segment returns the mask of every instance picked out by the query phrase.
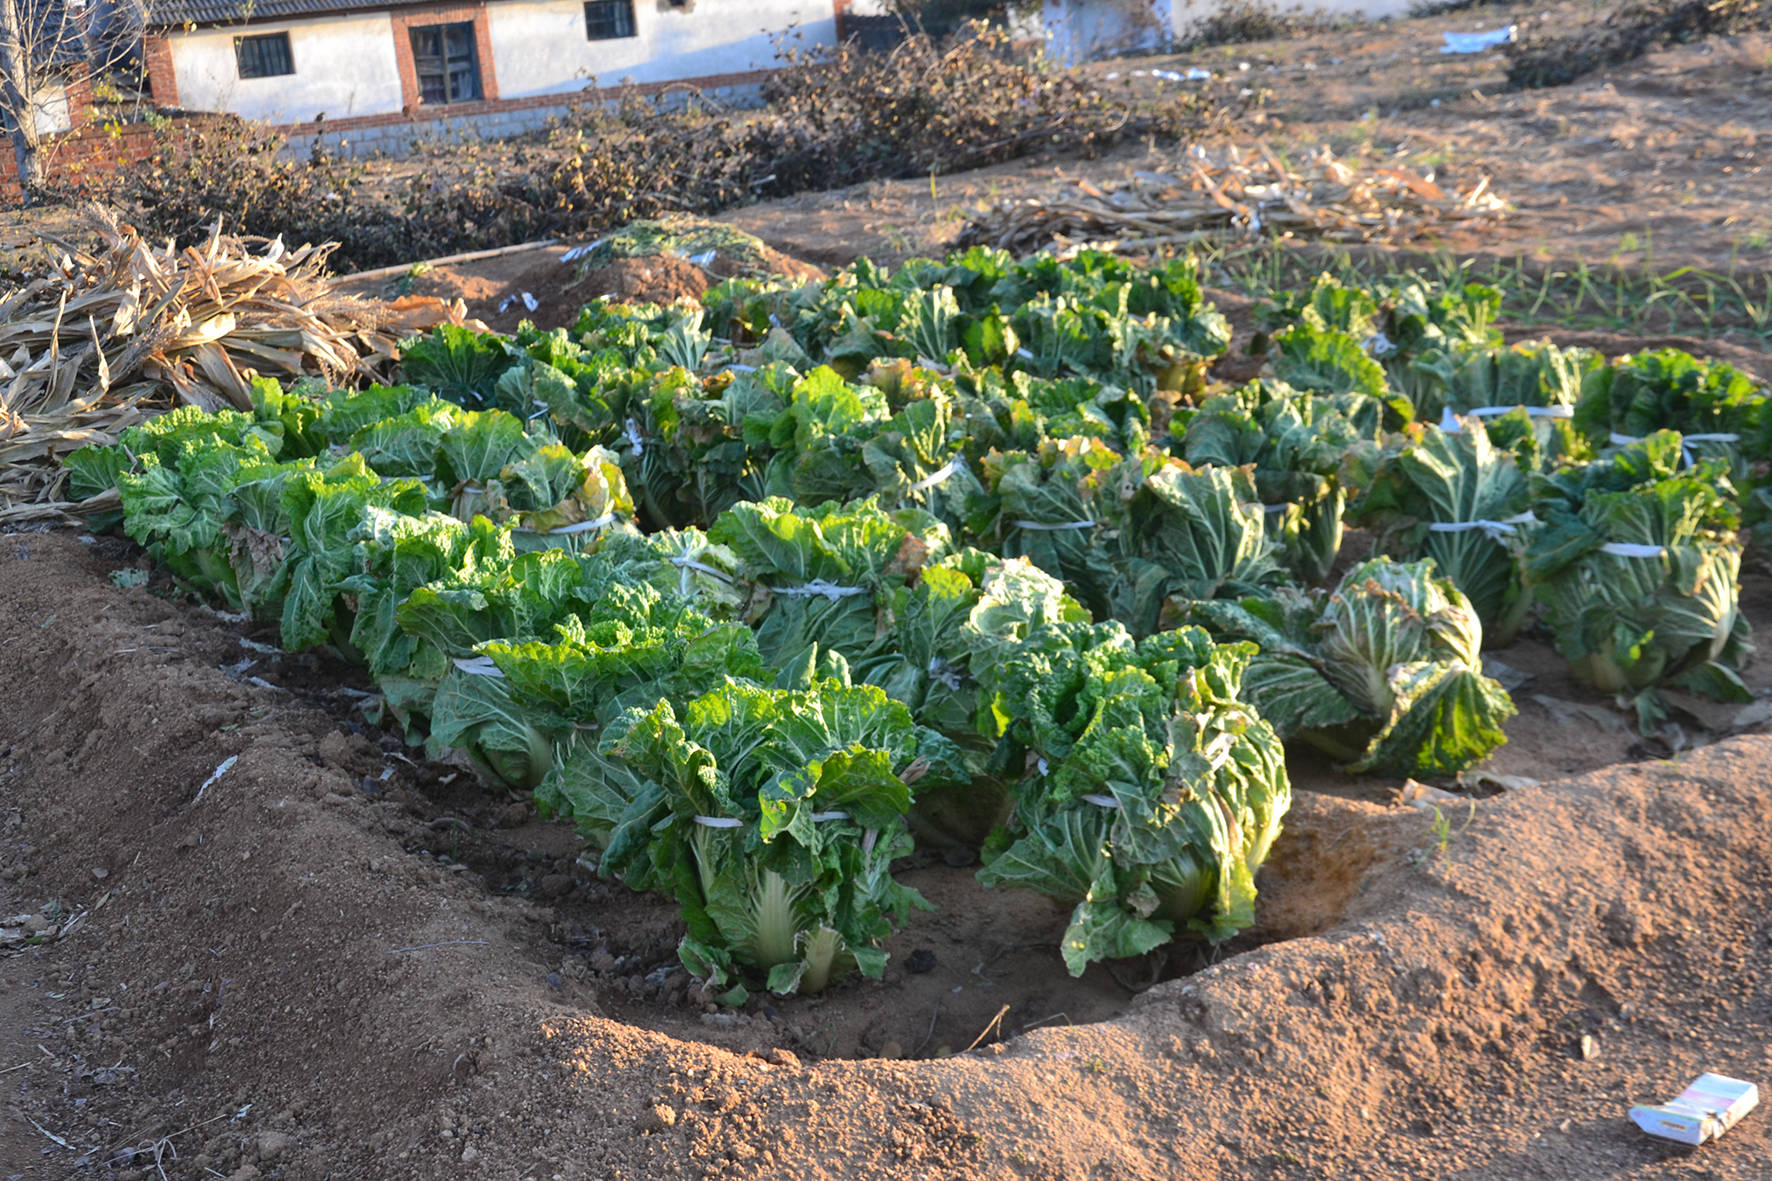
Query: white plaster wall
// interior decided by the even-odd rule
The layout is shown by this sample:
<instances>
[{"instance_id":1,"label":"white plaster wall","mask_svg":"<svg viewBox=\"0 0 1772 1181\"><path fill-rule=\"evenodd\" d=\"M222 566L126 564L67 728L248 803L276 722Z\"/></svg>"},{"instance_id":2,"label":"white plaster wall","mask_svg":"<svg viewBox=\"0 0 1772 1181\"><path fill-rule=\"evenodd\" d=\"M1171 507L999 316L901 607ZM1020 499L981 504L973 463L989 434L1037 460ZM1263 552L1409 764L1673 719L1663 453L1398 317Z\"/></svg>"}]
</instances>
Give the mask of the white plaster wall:
<instances>
[{"instance_id":1,"label":"white plaster wall","mask_svg":"<svg viewBox=\"0 0 1772 1181\"><path fill-rule=\"evenodd\" d=\"M52 134L71 130L73 124L66 89L58 85L45 86L38 94L34 106L33 120L39 133Z\"/></svg>"},{"instance_id":2,"label":"white plaster wall","mask_svg":"<svg viewBox=\"0 0 1772 1181\"><path fill-rule=\"evenodd\" d=\"M308 122L322 113L333 119L400 112L402 100L391 22L386 13L250 25L246 28L206 28L169 35L180 106L190 110L231 112L247 118L282 124ZM288 32L295 74L277 77L240 79L233 42L236 35Z\"/></svg>"},{"instance_id":3,"label":"white plaster wall","mask_svg":"<svg viewBox=\"0 0 1772 1181\"><path fill-rule=\"evenodd\" d=\"M1039 12L1048 54L1062 64L1071 65L1119 53L1160 49L1168 42L1185 40L1194 26L1220 8L1223 0L1042 0ZM1375 19L1407 15L1412 0L1310 0L1302 6L1306 11ZM1272 0L1272 6L1283 13L1296 6L1289 0Z\"/></svg>"},{"instance_id":4,"label":"white plaster wall","mask_svg":"<svg viewBox=\"0 0 1772 1181\"><path fill-rule=\"evenodd\" d=\"M1044 0L1041 11L1048 54L1062 65L1073 65L1118 53L1157 50L1175 37L1175 9L1183 0Z\"/></svg>"},{"instance_id":5,"label":"white plaster wall","mask_svg":"<svg viewBox=\"0 0 1772 1181\"><path fill-rule=\"evenodd\" d=\"M507 99L569 92L583 88L593 78L601 87L627 82L661 82L762 69L777 65L776 38L786 35L794 46L835 45L834 7L830 0L695 0L688 10L671 7L660 0L634 0L635 37L591 41L586 37L583 0L503 0L488 5L489 33L500 97Z\"/></svg>"}]
</instances>

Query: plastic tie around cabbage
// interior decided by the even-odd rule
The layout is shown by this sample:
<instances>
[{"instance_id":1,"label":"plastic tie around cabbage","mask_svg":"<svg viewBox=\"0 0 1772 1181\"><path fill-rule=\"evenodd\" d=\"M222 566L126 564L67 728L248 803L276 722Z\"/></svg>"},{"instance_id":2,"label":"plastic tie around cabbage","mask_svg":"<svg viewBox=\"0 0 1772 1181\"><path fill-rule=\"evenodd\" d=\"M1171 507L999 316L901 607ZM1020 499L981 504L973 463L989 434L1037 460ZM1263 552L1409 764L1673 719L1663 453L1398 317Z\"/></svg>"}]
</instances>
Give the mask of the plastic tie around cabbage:
<instances>
[{"instance_id":1,"label":"plastic tie around cabbage","mask_svg":"<svg viewBox=\"0 0 1772 1181\"><path fill-rule=\"evenodd\" d=\"M963 457L956 457L930 475L910 485L906 492L907 496L920 493L938 485L965 467Z\"/></svg>"},{"instance_id":2,"label":"plastic tie around cabbage","mask_svg":"<svg viewBox=\"0 0 1772 1181\"><path fill-rule=\"evenodd\" d=\"M792 598L807 598L821 596L832 602L836 602L840 599L868 593L868 588L857 586L842 586L820 578L799 586L772 588L772 593Z\"/></svg>"},{"instance_id":3,"label":"plastic tie around cabbage","mask_svg":"<svg viewBox=\"0 0 1772 1181\"><path fill-rule=\"evenodd\" d=\"M615 519L614 514L610 513L592 520L547 530L537 530L520 527L516 528L514 532L552 536L572 535L602 529L614 523Z\"/></svg>"},{"instance_id":4,"label":"plastic tie around cabbage","mask_svg":"<svg viewBox=\"0 0 1772 1181\"><path fill-rule=\"evenodd\" d=\"M1689 444L1693 442L1713 442L1736 443L1740 441L1741 435L1733 432L1700 432L1702 433L1683 434L1681 438L1682 463L1684 467L1694 466L1696 459L1695 453ZM1629 446L1643 441L1642 437L1625 435L1613 432L1609 434L1609 443L1614 446Z\"/></svg>"},{"instance_id":5,"label":"plastic tie around cabbage","mask_svg":"<svg viewBox=\"0 0 1772 1181\"><path fill-rule=\"evenodd\" d=\"M1047 523L1028 520L1014 520L1014 525L1021 529L1029 531L1062 531L1092 528L1097 524L1094 520L1084 520L1061 523Z\"/></svg>"},{"instance_id":6,"label":"plastic tie around cabbage","mask_svg":"<svg viewBox=\"0 0 1772 1181\"><path fill-rule=\"evenodd\" d=\"M1445 533L1457 533L1480 530L1491 540L1499 542L1515 532L1519 527L1539 523L1530 509L1512 517L1500 520L1482 519L1465 522L1431 522L1428 527L1430 532Z\"/></svg>"},{"instance_id":7,"label":"plastic tie around cabbage","mask_svg":"<svg viewBox=\"0 0 1772 1181\"><path fill-rule=\"evenodd\" d=\"M1536 406L1517 404L1509 406L1486 406L1473 408L1460 415L1454 413L1450 407L1444 408L1438 426L1442 431L1452 434L1462 433L1462 426L1458 420L1462 415L1482 418L1497 417L1518 410L1524 410L1529 417L1556 420L1564 420L1573 418L1574 408L1568 405Z\"/></svg>"},{"instance_id":8,"label":"plastic tie around cabbage","mask_svg":"<svg viewBox=\"0 0 1772 1181\"><path fill-rule=\"evenodd\" d=\"M733 818L696 815L692 818L695 823L704 827L720 829L731 829L743 827L746 822ZM849 819L849 813L840 809L821 812L812 812L809 817L812 822L819 823Z\"/></svg>"},{"instance_id":9,"label":"plastic tie around cabbage","mask_svg":"<svg viewBox=\"0 0 1772 1181\"><path fill-rule=\"evenodd\" d=\"M481 676L503 679L505 675L488 656L467 658L453 658L453 665L461 671L470 675Z\"/></svg>"}]
</instances>

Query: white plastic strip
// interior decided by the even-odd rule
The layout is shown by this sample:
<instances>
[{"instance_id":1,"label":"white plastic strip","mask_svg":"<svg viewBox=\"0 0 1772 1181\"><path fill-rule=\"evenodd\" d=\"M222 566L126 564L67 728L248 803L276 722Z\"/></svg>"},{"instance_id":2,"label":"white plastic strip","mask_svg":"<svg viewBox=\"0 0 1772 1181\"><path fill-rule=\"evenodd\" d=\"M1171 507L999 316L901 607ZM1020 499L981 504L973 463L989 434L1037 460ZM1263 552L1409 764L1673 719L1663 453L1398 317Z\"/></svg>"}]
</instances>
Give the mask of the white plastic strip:
<instances>
[{"instance_id":1,"label":"white plastic strip","mask_svg":"<svg viewBox=\"0 0 1772 1181\"><path fill-rule=\"evenodd\" d=\"M1397 347L1383 332L1375 332L1367 337L1362 343L1362 349L1370 356L1377 358L1389 356L1397 351Z\"/></svg>"},{"instance_id":2,"label":"white plastic strip","mask_svg":"<svg viewBox=\"0 0 1772 1181\"><path fill-rule=\"evenodd\" d=\"M1491 540L1499 541L1515 532L1518 527L1539 523L1533 513L1529 510L1503 520L1493 520L1483 519L1466 522L1431 522L1428 531L1440 533L1458 533L1481 529Z\"/></svg>"},{"instance_id":3,"label":"white plastic strip","mask_svg":"<svg viewBox=\"0 0 1772 1181\"><path fill-rule=\"evenodd\" d=\"M692 818L696 824L706 827L720 829L733 829L743 827L745 822L734 818L716 817L697 815ZM809 817L812 822L819 823L850 819L849 812L838 810L822 812L812 812Z\"/></svg>"},{"instance_id":4,"label":"white plastic strip","mask_svg":"<svg viewBox=\"0 0 1772 1181\"><path fill-rule=\"evenodd\" d=\"M238 755L232 755L227 757L201 785L192 801L193 805L199 803L208 789L214 784L236 764L238 759Z\"/></svg>"},{"instance_id":5,"label":"white plastic strip","mask_svg":"<svg viewBox=\"0 0 1772 1181\"><path fill-rule=\"evenodd\" d=\"M844 586L831 583L823 579L816 579L808 583L794 587L772 588L773 593L793 598L805 598L821 596L833 602L839 599L868 593L866 587Z\"/></svg>"},{"instance_id":6,"label":"white plastic strip","mask_svg":"<svg viewBox=\"0 0 1772 1181\"><path fill-rule=\"evenodd\" d=\"M1092 520L1084 520L1065 523L1052 524L1026 520L1016 520L1012 522L1019 528L1029 531L1061 531L1093 528L1097 523Z\"/></svg>"},{"instance_id":7,"label":"white plastic strip","mask_svg":"<svg viewBox=\"0 0 1772 1181\"><path fill-rule=\"evenodd\" d=\"M721 570L689 557L679 555L668 558L669 563L682 569L698 571L715 577L727 582L733 581L732 576Z\"/></svg>"},{"instance_id":8,"label":"white plastic strip","mask_svg":"<svg viewBox=\"0 0 1772 1181\"><path fill-rule=\"evenodd\" d=\"M624 433L631 447L631 454L637 458L643 454L644 448L637 421L630 417L625 420Z\"/></svg>"},{"instance_id":9,"label":"white plastic strip","mask_svg":"<svg viewBox=\"0 0 1772 1181\"><path fill-rule=\"evenodd\" d=\"M1638 558L1658 558L1665 555L1666 550L1663 546L1634 543L1608 543L1600 546L1600 552L1616 556Z\"/></svg>"},{"instance_id":10,"label":"white plastic strip","mask_svg":"<svg viewBox=\"0 0 1772 1181\"><path fill-rule=\"evenodd\" d=\"M1100 807L1119 810L1121 804L1112 796L1097 794L1086 794L1078 797L1082 800Z\"/></svg>"},{"instance_id":11,"label":"white plastic strip","mask_svg":"<svg viewBox=\"0 0 1772 1181\"><path fill-rule=\"evenodd\" d=\"M491 677L502 679L504 675L489 657L474 657L472 658L454 658L453 663L459 670L470 675Z\"/></svg>"},{"instance_id":12,"label":"white plastic strip","mask_svg":"<svg viewBox=\"0 0 1772 1181\"><path fill-rule=\"evenodd\" d=\"M912 484L907 490L907 495L920 493L941 483L953 475L964 467L964 461L962 457L956 457L927 477Z\"/></svg>"},{"instance_id":13,"label":"white plastic strip","mask_svg":"<svg viewBox=\"0 0 1772 1181\"><path fill-rule=\"evenodd\" d=\"M1564 405L1543 406L1513 405L1509 406L1486 406L1473 408L1464 412L1462 416L1485 418L1501 416L1517 410L1524 410L1529 417L1557 420L1573 419L1573 407ZM1453 413L1451 407L1445 407L1438 425L1446 433L1457 434L1462 432L1462 427L1458 420L1461 415Z\"/></svg>"},{"instance_id":14,"label":"white plastic strip","mask_svg":"<svg viewBox=\"0 0 1772 1181\"><path fill-rule=\"evenodd\" d=\"M587 255L601 245L604 239L600 238L591 242L565 251L561 257L561 263L571 263Z\"/></svg>"},{"instance_id":15,"label":"white plastic strip","mask_svg":"<svg viewBox=\"0 0 1772 1181\"><path fill-rule=\"evenodd\" d=\"M515 529L514 532L518 532L548 536L573 535L602 529L612 524L615 519L614 514L607 514L589 521L581 522L544 531L522 528Z\"/></svg>"},{"instance_id":16,"label":"white plastic strip","mask_svg":"<svg viewBox=\"0 0 1772 1181\"><path fill-rule=\"evenodd\" d=\"M1694 465L1696 461L1695 454L1690 444L1694 442L1711 442L1738 443L1742 437L1737 433L1729 432L1701 432L1681 435L1681 441L1683 465L1689 467ZM1611 446L1629 446L1643 441L1642 437L1625 435L1614 432L1607 437Z\"/></svg>"}]
</instances>

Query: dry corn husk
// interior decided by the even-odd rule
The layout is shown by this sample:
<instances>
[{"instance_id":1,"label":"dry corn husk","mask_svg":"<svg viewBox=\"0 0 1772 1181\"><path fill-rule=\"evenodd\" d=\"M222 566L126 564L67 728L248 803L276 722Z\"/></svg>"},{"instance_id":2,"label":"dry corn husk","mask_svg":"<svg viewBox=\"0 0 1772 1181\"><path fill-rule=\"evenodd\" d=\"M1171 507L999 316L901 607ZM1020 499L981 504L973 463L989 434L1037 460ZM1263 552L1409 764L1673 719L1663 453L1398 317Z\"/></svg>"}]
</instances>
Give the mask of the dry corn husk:
<instances>
[{"instance_id":1,"label":"dry corn husk","mask_svg":"<svg viewBox=\"0 0 1772 1181\"><path fill-rule=\"evenodd\" d=\"M213 233L206 244L181 250L151 245L105 210L93 208L86 219L98 246L84 251L53 239L49 273L0 296L0 523L61 518L71 506L57 499L63 478L57 458L86 445L114 443L125 428L179 405L250 408L250 377L315 377L333 386L367 379L397 352L397 338L382 327L378 305L334 293L323 267L331 246L286 247L284 243Z\"/></svg>"},{"instance_id":2,"label":"dry corn husk","mask_svg":"<svg viewBox=\"0 0 1772 1181\"><path fill-rule=\"evenodd\" d=\"M1072 193L1001 201L973 220L960 237L959 245L986 245L1021 254L1058 242L1134 250L1261 236L1293 236L1339 242L1406 241L1450 225L1499 218L1507 205L1490 191L1487 177L1466 192L1442 188L1429 173L1339 160L1327 146L1317 149L1301 167L1288 167L1263 143L1248 151L1231 146L1215 154L1193 146L1170 173L1138 171L1130 183L1103 188L1081 179Z\"/></svg>"}]
</instances>

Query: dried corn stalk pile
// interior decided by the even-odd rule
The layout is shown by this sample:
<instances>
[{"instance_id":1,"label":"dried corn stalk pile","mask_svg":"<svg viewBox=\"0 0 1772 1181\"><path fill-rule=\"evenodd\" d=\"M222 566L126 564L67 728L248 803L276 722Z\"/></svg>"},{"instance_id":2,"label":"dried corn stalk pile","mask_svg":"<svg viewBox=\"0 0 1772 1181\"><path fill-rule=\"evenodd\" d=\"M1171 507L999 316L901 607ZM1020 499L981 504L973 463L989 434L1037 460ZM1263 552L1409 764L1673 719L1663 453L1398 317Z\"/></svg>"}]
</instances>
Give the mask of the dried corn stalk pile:
<instances>
[{"instance_id":1,"label":"dried corn stalk pile","mask_svg":"<svg viewBox=\"0 0 1772 1181\"><path fill-rule=\"evenodd\" d=\"M1215 157L1199 146L1191 148L1173 175L1140 171L1130 184L1102 189L1081 179L1072 195L1004 200L973 220L959 239L959 245L987 245L1022 254L1058 241L1095 244L1130 250L1267 235L1305 237L1340 242L1407 241L1434 229L1500 217L1507 206L1489 190L1487 177L1466 193L1440 187L1431 176L1393 167L1359 165L1338 159L1324 146L1299 167L1288 167L1262 143L1251 153L1232 147Z\"/></svg>"},{"instance_id":2,"label":"dried corn stalk pile","mask_svg":"<svg viewBox=\"0 0 1772 1181\"><path fill-rule=\"evenodd\" d=\"M332 293L322 267L330 246L287 248L283 243L213 234L206 244L181 250L148 244L131 228L96 208L87 215L98 246L79 251L57 241L48 274L0 297L0 522L58 518L70 506L57 499L62 480L57 457L89 444L115 442L122 429L179 405L250 408L250 376L316 377L334 385L364 378L396 353L396 338L380 329L376 305Z\"/></svg>"}]
</instances>

